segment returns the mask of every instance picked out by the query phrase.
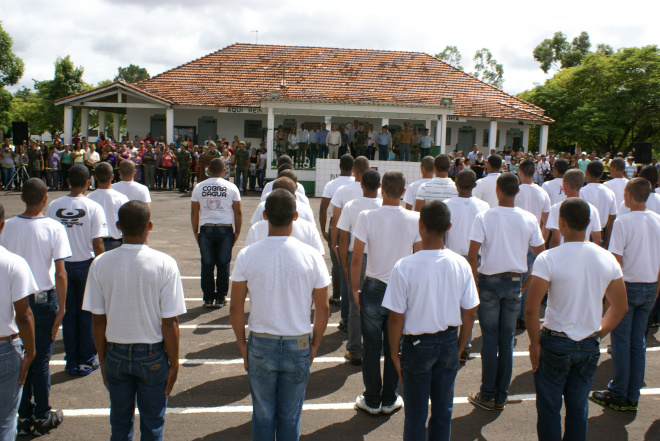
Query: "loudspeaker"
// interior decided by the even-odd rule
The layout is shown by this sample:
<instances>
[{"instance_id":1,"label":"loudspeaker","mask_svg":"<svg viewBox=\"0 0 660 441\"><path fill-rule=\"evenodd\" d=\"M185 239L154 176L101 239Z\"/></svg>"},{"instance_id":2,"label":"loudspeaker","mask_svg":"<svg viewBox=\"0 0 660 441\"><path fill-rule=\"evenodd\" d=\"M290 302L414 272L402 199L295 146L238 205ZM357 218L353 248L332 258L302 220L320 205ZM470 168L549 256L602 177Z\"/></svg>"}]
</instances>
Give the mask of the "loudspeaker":
<instances>
[{"instance_id":1,"label":"loudspeaker","mask_svg":"<svg viewBox=\"0 0 660 441\"><path fill-rule=\"evenodd\" d=\"M28 141L29 139L28 122L12 122L12 128L13 144L17 147L23 143L23 141Z\"/></svg>"},{"instance_id":2,"label":"loudspeaker","mask_svg":"<svg viewBox=\"0 0 660 441\"><path fill-rule=\"evenodd\" d=\"M634 152L634 159L636 164L650 164L652 161L652 143L644 142L638 142L633 144Z\"/></svg>"}]
</instances>

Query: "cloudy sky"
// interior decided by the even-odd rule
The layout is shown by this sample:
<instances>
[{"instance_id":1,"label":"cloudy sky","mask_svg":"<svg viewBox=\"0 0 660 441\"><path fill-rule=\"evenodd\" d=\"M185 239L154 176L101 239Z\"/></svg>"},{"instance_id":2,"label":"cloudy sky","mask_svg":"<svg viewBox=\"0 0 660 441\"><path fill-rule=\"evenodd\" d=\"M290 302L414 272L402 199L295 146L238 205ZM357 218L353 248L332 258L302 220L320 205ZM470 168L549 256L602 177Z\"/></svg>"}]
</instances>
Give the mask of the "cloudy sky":
<instances>
[{"instance_id":1,"label":"cloudy sky","mask_svg":"<svg viewBox=\"0 0 660 441\"><path fill-rule=\"evenodd\" d=\"M465 70L472 71L472 57L477 49L487 47L504 67L504 90L514 95L547 79L532 56L534 46L557 31L562 31L571 39L582 31L589 32L592 44L605 43L616 48L660 43L660 27L657 23L660 10L657 0L600 1L584 0L557 0L553 2L462 0L353 1L337 0L321 2L284 0L2 0L1 24L14 40L13 50L25 61L26 69L19 86L33 87L33 81L53 78L53 64L57 57L70 55L75 64L85 68L84 80L91 84L115 77L118 67L136 64L146 68L152 76L235 43L255 43L257 35L259 44L293 45L414 51L436 54L449 45L457 46L462 54Z\"/></svg>"}]
</instances>

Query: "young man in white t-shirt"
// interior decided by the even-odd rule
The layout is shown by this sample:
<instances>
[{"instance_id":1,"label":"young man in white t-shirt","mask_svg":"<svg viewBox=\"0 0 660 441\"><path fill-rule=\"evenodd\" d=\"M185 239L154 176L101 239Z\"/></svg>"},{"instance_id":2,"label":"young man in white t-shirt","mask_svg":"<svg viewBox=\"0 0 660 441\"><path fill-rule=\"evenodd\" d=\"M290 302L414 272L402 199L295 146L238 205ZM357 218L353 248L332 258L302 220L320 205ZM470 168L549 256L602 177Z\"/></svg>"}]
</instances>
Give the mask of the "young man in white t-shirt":
<instances>
[{"instance_id":1,"label":"young man in white t-shirt","mask_svg":"<svg viewBox=\"0 0 660 441\"><path fill-rule=\"evenodd\" d=\"M399 379L390 356L390 348L387 331L389 311L381 306L391 271L397 261L417 250L421 241L418 229L419 213L400 208L400 199L405 191L405 177L400 171L388 171L382 178L383 207L360 213L353 230L354 242L351 266L351 286L354 299L361 317L361 328L363 340L363 357L362 370L365 393L356 398L356 407L372 414L391 414L402 406L404 400L396 393ZM362 267L362 260L365 250L369 254L362 287L359 283ZM381 380L380 358L381 350L384 354L384 372Z\"/></svg>"},{"instance_id":2,"label":"young man in white t-shirt","mask_svg":"<svg viewBox=\"0 0 660 441\"><path fill-rule=\"evenodd\" d=\"M237 186L223 178L226 172L224 161L220 158L214 158L209 164L208 170L209 178L197 184L193 190L191 200L191 224L195 239L200 249L201 261L201 288L203 292L203 301L206 308L225 306L229 283L229 273L232 249L241 232L242 224L241 197ZM214 272L217 266L217 276L214 281Z\"/></svg>"},{"instance_id":3,"label":"young man in white t-shirt","mask_svg":"<svg viewBox=\"0 0 660 441\"><path fill-rule=\"evenodd\" d=\"M127 196L129 200L136 200L144 202L150 205L151 200L149 188L133 180L136 173L135 164L130 160L123 160L119 166L121 181L112 185L112 189L113 189Z\"/></svg>"},{"instance_id":4,"label":"young man in white t-shirt","mask_svg":"<svg viewBox=\"0 0 660 441\"><path fill-rule=\"evenodd\" d=\"M287 169L294 170L293 162L290 156L286 155L283 155L278 158L277 162L278 168L278 177L281 170ZM309 205L309 201L305 194L305 190L302 184L298 183L297 186L298 198L300 201ZM262 191L261 197L261 201L264 202L269 194L272 190L273 181L269 181L264 187ZM290 167L281 167L287 165Z\"/></svg>"},{"instance_id":5,"label":"young man in white t-shirt","mask_svg":"<svg viewBox=\"0 0 660 441\"><path fill-rule=\"evenodd\" d=\"M458 195L454 181L448 175L450 164L450 160L447 155L441 154L434 159L434 164L435 176L432 180L421 185L417 191L416 195L415 210L419 212L425 202L431 200L439 200L444 201Z\"/></svg>"},{"instance_id":6,"label":"young man in white t-shirt","mask_svg":"<svg viewBox=\"0 0 660 441\"><path fill-rule=\"evenodd\" d=\"M549 197L551 206L566 199L566 195L562 186L563 181L562 180L564 175L568 169L569 165L567 160L559 158L554 161L552 172L554 179L543 183L542 188L545 190Z\"/></svg>"},{"instance_id":7,"label":"young man in white t-shirt","mask_svg":"<svg viewBox=\"0 0 660 441\"><path fill-rule=\"evenodd\" d=\"M607 247L613 224L617 210L615 193L598 181L602 175L604 167L601 161L591 161L587 166L585 176L587 183L580 191L580 197L595 206L598 210L601 223L603 246Z\"/></svg>"},{"instance_id":8,"label":"young man in white t-shirt","mask_svg":"<svg viewBox=\"0 0 660 441\"><path fill-rule=\"evenodd\" d=\"M37 284L37 292L28 299L35 323L35 356L26 378L18 413L18 434L25 435L32 433L43 435L61 424L63 417L62 410L52 411L49 400L51 379L49 365L54 348L54 342L64 316L67 281L64 259L71 257L71 250L65 228L59 223L42 214L48 200L47 187L40 178L31 178L24 182L21 197L26 207L23 213L6 221L0 239L0 244L9 251L22 257L27 261Z\"/></svg>"},{"instance_id":9,"label":"young man in white t-shirt","mask_svg":"<svg viewBox=\"0 0 660 441\"><path fill-rule=\"evenodd\" d=\"M644 384L646 343L646 335L648 319L658 294L658 279L660 275L660 216L646 209L645 203L653 189L645 178L633 178L627 184L624 191L624 202L631 212L616 219L614 223L609 249L621 266L628 300L628 311L611 335L612 370L613 379L609 382L607 391L592 393L592 401L615 410L626 410L637 411L641 388Z\"/></svg>"},{"instance_id":10,"label":"young man in white t-shirt","mask_svg":"<svg viewBox=\"0 0 660 441\"><path fill-rule=\"evenodd\" d=\"M605 186L614 192L616 199L616 206L619 207L623 202L623 195L625 187L629 179L625 175L625 168L626 164L624 158L615 158L610 163L610 174L612 179L604 183Z\"/></svg>"},{"instance_id":11,"label":"young man in white t-shirt","mask_svg":"<svg viewBox=\"0 0 660 441\"><path fill-rule=\"evenodd\" d=\"M285 180L292 182L294 187L294 196L296 199L297 212L299 218L311 223L315 224L313 212L309 204L304 203L300 200L301 195L296 189L298 182L297 174L293 170L287 169L282 171L278 174L278 178L271 182L271 187L273 190L277 188L283 188L277 184L279 178L285 178ZM263 214L265 210L265 200L258 204L258 205L250 220L250 224L253 225L263 220Z\"/></svg>"},{"instance_id":12,"label":"young man in white t-shirt","mask_svg":"<svg viewBox=\"0 0 660 441\"><path fill-rule=\"evenodd\" d=\"M0 426L0 440L15 440L17 432L17 414L21 396L21 390L25 382L29 367L35 357L34 321L29 302L29 296L38 291L37 285L30 270L28 263L21 257L8 251L0 245L0 358L2 362L2 369L0 373ZM0 204L0 235L5 224L4 209Z\"/></svg>"},{"instance_id":13,"label":"young man in white t-shirt","mask_svg":"<svg viewBox=\"0 0 660 441\"><path fill-rule=\"evenodd\" d=\"M525 311L528 335L530 340L529 351L536 389L537 431L539 440L562 440L561 410L563 401L566 411L563 439L587 440L588 397L600 355L599 342L619 323L626 310L626 294L620 267L612 255L595 244L587 241L585 231L590 222L590 207L585 201L572 197L561 203L559 222L559 230L565 241L563 245L541 253L535 262ZM548 297L543 326L540 330L539 309L547 291ZM603 317L603 299L604 295L611 306Z\"/></svg>"},{"instance_id":14,"label":"young man in white t-shirt","mask_svg":"<svg viewBox=\"0 0 660 441\"><path fill-rule=\"evenodd\" d=\"M103 237L103 243L105 251L109 251L122 245L122 238L121 231L116 227L118 209L125 203L129 201L128 197L121 193L112 189L111 182L112 184L113 172L112 167L109 163L103 162L98 165L95 169L95 175L97 183L97 189L93 192L87 195L87 198L96 202L102 207L106 218L108 233L108 237Z\"/></svg>"},{"instance_id":15,"label":"young man in white t-shirt","mask_svg":"<svg viewBox=\"0 0 660 441\"><path fill-rule=\"evenodd\" d=\"M100 256L91 265L82 308L93 314L94 337L102 367L103 378L109 393L111 434L111 439L128 439L132 438L136 403L140 414L140 430L144 439L162 440L167 400L177 379L179 362L179 327L178 316L186 312L183 288L179 271L174 258L147 247L147 237L153 226L148 205L140 201L130 201L122 206L118 213L118 223L123 235L123 246Z\"/></svg>"},{"instance_id":16,"label":"young man in white t-shirt","mask_svg":"<svg viewBox=\"0 0 660 441\"><path fill-rule=\"evenodd\" d=\"M527 256L530 245L534 255L538 255L545 247L538 220L530 213L514 206L519 184L518 178L513 173L503 173L498 177L496 190L499 206L478 214L471 230L468 260L473 270L474 278L478 281L480 304L478 314L483 340L481 352L482 364L482 378L480 391L469 395L468 400L475 405L487 410L503 410L506 404L513 366L513 343L517 317L520 310L521 296L521 276L528 271ZM480 267L478 256L481 249ZM517 234L509 234L513 230Z\"/></svg>"},{"instance_id":17,"label":"young man in white t-shirt","mask_svg":"<svg viewBox=\"0 0 660 441\"><path fill-rule=\"evenodd\" d=\"M419 231L422 241L421 250L398 261L392 270L382 306L390 310L388 331L391 356L396 370L403 383L403 394L405 414L403 440L450 439L455 377L459 367L459 354L469 339L479 303L478 295L469 264L463 257L446 248L444 242L445 234L451 226L449 209L442 201L434 200L425 203L420 212ZM426 425L430 398L433 411L426 431Z\"/></svg>"},{"instance_id":18,"label":"young man in white t-shirt","mask_svg":"<svg viewBox=\"0 0 660 441\"><path fill-rule=\"evenodd\" d=\"M422 178L410 184L407 189L404 195L403 200L406 209L413 210L416 202L416 195L418 190L421 185L432 180L434 171L434 158L431 156L426 156L421 160L420 167Z\"/></svg>"},{"instance_id":19,"label":"young man in white t-shirt","mask_svg":"<svg viewBox=\"0 0 660 441\"><path fill-rule=\"evenodd\" d=\"M88 375L99 367L96 351L92 334L92 319L91 314L81 309L89 267L93 259L104 252L103 238L109 237L104 210L99 204L85 197L85 191L89 186L89 171L85 166L78 164L69 169L68 180L71 191L68 195L54 200L49 206L46 212L47 216L61 223L65 227L73 255L65 261L67 277L66 310L62 324L66 363L65 370L71 375Z\"/></svg>"},{"instance_id":20,"label":"young man in white t-shirt","mask_svg":"<svg viewBox=\"0 0 660 441\"><path fill-rule=\"evenodd\" d=\"M647 165L642 167L638 175L638 177L646 179L654 189L658 182L659 174L658 169L652 165ZM660 215L660 195L654 191L652 191L645 203L646 209ZM630 213L630 209L626 206L624 201L618 206L617 213L617 217Z\"/></svg>"},{"instance_id":21,"label":"young man in white t-shirt","mask_svg":"<svg viewBox=\"0 0 660 441\"><path fill-rule=\"evenodd\" d=\"M477 185L473 192L473 196L478 198L488 203L491 208L498 206L498 200L496 192L496 183L499 176L502 165L502 158L491 150L491 155L487 158L486 166L487 176L477 181Z\"/></svg>"},{"instance_id":22,"label":"young man in white t-shirt","mask_svg":"<svg viewBox=\"0 0 660 441\"><path fill-rule=\"evenodd\" d=\"M378 191L380 187L380 173L375 170L367 170L362 175L361 184L363 196L348 202L342 210L337 225L339 232L339 259L342 265L343 273L347 275L346 286L347 293L350 293L350 280L351 274L349 270L351 264L354 238L352 235L358 216L362 212L382 207L382 200L379 196ZM347 295L349 304L348 320L347 324L349 337L347 342L345 358L354 365L361 365L362 352L361 333L361 323L355 302L352 295ZM361 286L366 268L367 260L367 254L364 252L359 284Z\"/></svg>"},{"instance_id":23,"label":"young man in white t-shirt","mask_svg":"<svg viewBox=\"0 0 660 441\"><path fill-rule=\"evenodd\" d=\"M252 436L254 440L298 439L303 401L311 366L318 350L327 324L329 313L327 287L330 282L326 264L318 251L292 237L292 225L296 212L295 199L288 190L278 189L270 193L266 202L266 214L269 224L269 237L242 250L236 259L232 275L232 285L230 319L249 378L253 406L252 421ZM250 332L249 341L245 335L245 300L249 293L250 311L248 321ZM313 325L309 322L312 303L315 308Z\"/></svg>"}]
</instances>

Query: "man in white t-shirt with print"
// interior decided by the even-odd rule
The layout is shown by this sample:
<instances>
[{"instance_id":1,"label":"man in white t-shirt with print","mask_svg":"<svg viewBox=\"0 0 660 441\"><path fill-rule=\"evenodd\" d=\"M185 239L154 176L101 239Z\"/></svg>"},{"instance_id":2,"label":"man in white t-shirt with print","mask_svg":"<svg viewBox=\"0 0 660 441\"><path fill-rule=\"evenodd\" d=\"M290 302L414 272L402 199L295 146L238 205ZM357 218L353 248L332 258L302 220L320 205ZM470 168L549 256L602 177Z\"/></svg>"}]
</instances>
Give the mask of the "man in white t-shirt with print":
<instances>
[{"instance_id":1,"label":"man in white t-shirt with print","mask_svg":"<svg viewBox=\"0 0 660 441\"><path fill-rule=\"evenodd\" d=\"M618 218L614 223L609 249L621 266L627 294L628 310L622 320L612 332L611 339L612 361L612 378L606 391L592 393L592 400L598 404L620 411L630 410L637 411L641 388L644 384L645 369L646 337L648 319L658 295L658 277L660 273L660 216L646 209L645 203L653 189L645 178L632 178L627 184L624 191L624 202L631 212Z\"/></svg>"},{"instance_id":2,"label":"man in white t-shirt with print","mask_svg":"<svg viewBox=\"0 0 660 441\"><path fill-rule=\"evenodd\" d=\"M130 160L123 160L119 166L121 181L112 185L112 189L113 189L127 196L129 200L136 200L144 202L150 205L151 200L149 188L133 180L136 173L135 164Z\"/></svg>"},{"instance_id":3,"label":"man in white t-shirt with print","mask_svg":"<svg viewBox=\"0 0 660 441\"><path fill-rule=\"evenodd\" d=\"M607 247L613 224L617 210L615 193L598 181L602 175L604 167L601 161L591 161L587 166L585 176L587 183L580 191L580 197L595 206L598 210L601 223L603 246Z\"/></svg>"},{"instance_id":4,"label":"man in white t-shirt with print","mask_svg":"<svg viewBox=\"0 0 660 441\"><path fill-rule=\"evenodd\" d=\"M356 398L356 407L370 414L391 414L402 406L404 400L396 393L399 379L390 356L390 346L387 332L389 311L381 306L391 271L396 262L419 248L421 239L418 232L419 213L407 210L400 206L400 199L405 191L405 177L400 171L388 171L382 178L383 207L360 213L353 230L354 242L351 266L351 288L361 319L361 328L363 340L363 357L362 370L365 393ZM365 250L369 256L362 286L359 285L362 266L362 258ZM380 361L381 350L384 354L384 372L381 380Z\"/></svg>"},{"instance_id":5,"label":"man in white t-shirt with print","mask_svg":"<svg viewBox=\"0 0 660 441\"><path fill-rule=\"evenodd\" d=\"M348 295L351 284L350 280L351 274L349 270L351 264L354 240L353 233L358 216L362 212L382 207L382 200L379 196L378 191L380 187L380 173L375 170L367 170L362 174L361 183L363 196L348 202L341 211L337 227L339 231L339 244L338 251L343 273L348 276L346 281L347 299L349 306L347 328L349 336L346 346L345 358L354 365L360 365L362 356L361 329L360 315L352 295ZM359 284L362 285L367 262L367 254L363 253L362 265Z\"/></svg>"},{"instance_id":6,"label":"man in white t-shirt with print","mask_svg":"<svg viewBox=\"0 0 660 441\"><path fill-rule=\"evenodd\" d=\"M507 402L508 392L512 374L514 333L521 300L521 276L528 271L527 256L530 245L535 256L545 249L539 222L533 214L514 206L519 187L519 179L513 173L503 173L498 177L496 190L499 206L477 215L470 234L470 248L468 254L468 260L473 270L474 278L478 281L480 304L478 314L483 340L481 352L482 366L482 378L480 391L469 395L467 399L475 405L487 410L503 410ZM478 256L481 250L480 267Z\"/></svg>"},{"instance_id":7,"label":"man in white t-shirt with print","mask_svg":"<svg viewBox=\"0 0 660 441\"><path fill-rule=\"evenodd\" d=\"M296 210L295 199L288 190L276 189L267 197L266 214L269 224L269 237L240 250L233 268L230 319L249 379L253 406L252 419L252 436L254 440L281 439L297 440L299 436L303 401L311 366L319 348L329 315L327 287L330 281L326 265L319 252L291 236ZM250 296L250 311L248 321L250 335L247 341L245 333L245 299ZM314 322L310 324L310 311L314 304Z\"/></svg>"},{"instance_id":8,"label":"man in white t-shirt with print","mask_svg":"<svg viewBox=\"0 0 660 441\"><path fill-rule=\"evenodd\" d=\"M47 216L59 222L65 227L73 255L65 260L67 277L66 310L62 324L66 363L65 370L71 375L88 375L99 367L92 331L92 318L90 313L82 310L83 299L88 272L93 259L104 252L103 239L109 236L104 210L99 204L85 197L85 191L89 186L89 171L85 166L78 164L69 169L68 180L71 191L68 195L54 200L49 206L46 212Z\"/></svg>"},{"instance_id":9,"label":"man in white t-shirt with print","mask_svg":"<svg viewBox=\"0 0 660 441\"><path fill-rule=\"evenodd\" d=\"M300 201L301 194L295 190L295 188L298 182L297 174L293 170L287 169L280 172L277 179L271 182L272 184L272 189L283 188L277 184L279 178L284 178L284 180L289 181L293 184L295 193L294 196L296 198L296 202L298 217L310 223L315 224L315 221L312 209L309 205ZM263 214L265 210L265 201L261 201L256 208L250 220L250 224L253 225L263 220Z\"/></svg>"},{"instance_id":10,"label":"man in white t-shirt with print","mask_svg":"<svg viewBox=\"0 0 660 441\"><path fill-rule=\"evenodd\" d=\"M405 414L403 440L445 439L449 441L454 394L454 384L459 365L459 353L468 341L476 315L479 299L470 266L463 257L446 248L444 244L445 234L451 226L449 209L442 201L435 200L425 203L420 212L419 233L422 239L422 250L398 261L392 271L382 305L389 310L389 333L390 353L397 371L403 383L403 394ZM427 432L426 425L430 398L433 409Z\"/></svg>"},{"instance_id":11,"label":"man in white t-shirt with print","mask_svg":"<svg viewBox=\"0 0 660 441\"><path fill-rule=\"evenodd\" d=\"M223 178L226 172L224 161L220 158L214 158L209 164L208 170L209 178L197 184L193 190L191 200L191 224L195 239L200 249L201 261L201 284L204 306L208 308L225 306L229 283L229 273L232 249L241 232L242 224L241 197L237 186ZM217 267L217 275L214 281L214 272Z\"/></svg>"},{"instance_id":12,"label":"man in white t-shirt with print","mask_svg":"<svg viewBox=\"0 0 660 441\"><path fill-rule=\"evenodd\" d=\"M167 400L177 379L179 363L179 327L178 316L186 312L183 288L179 271L175 259L147 246L147 237L153 226L148 205L140 201L130 201L122 206L118 213L118 223L125 241L121 247L100 256L92 263L84 298L83 309L93 314L94 337L98 350L103 376L110 396L110 422L112 439L128 439L132 438L136 403L140 414L140 430L144 439L162 440Z\"/></svg>"},{"instance_id":13,"label":"man in white t-shirt with print","mask_svg":"<svg viewBox=\"0 0 660 441\"><path fill-rule=\"evenodd\" d=\"M432 180L421 185L417 191L415 199L415 211L419 212L425 201L438 200L444 201L458 195L454 181L448 175L450 164L450 160L447 155L441 154L434 159L434 164L435 176Z\"/></svg>"},{"instance_id":14,"label":"man in white t-shirt with print","mask_svg":"<svg viewBox=\"0 0 660 441\"><path fill-rule=\"evenodd\" d=\"M625 175L625 168L626 164L624 158L615 158L609 164L611 179L602 184L614 192L616 199L616 206L619 207L623 204L623 195L625 187L629 179Z\"/></svg>"},{"instance_id":15,"label":"man in white t-shirt with print","mask_svg":"<svg viewBox=\"0 0 660 441\"><path fill-rule=\"evenodd\" d=\"M568 169L569 165L567 160L559 158L554 161L552 172L554 179L543 183L542 188L545 190L549 197L551 206L566 199L566 195L562 186L562 180L564 175Z\"/></svg>"},{"instance_id":16,"label":"man in white t-shirt with print","mask_svg":"<svg viewBox=\"0 0 660 441\"><path fill-rule=\"evenodd\" d=\"M530 340L529 350L536 391L537 431L539 440L562 440L561 410L564 403L566 415L563 439L587 440L588 397L600 355L599 342L619 323L626 310L626 294L620 267L612 255L595 244L586 240L586 229L590 222L590 208L587 202L570 196L561 205L559 217L559 230L565 241L563 245L541 253L535 262L525 311L528 335ZM543 327L540 327L539 309L547 291L548 295ZM603 296L612 305L603 316ZM572 171L583 173L578 169Z\"/></svg>"},{"instance_id":17,"label":"man in white t-shirt with print","mask_svg":"<svg viewBox=\"0 0 660 441\"><path fill-rule=\"evenodd\" d=\"M499 176L502 163L502 158L493 152L487 159L486 166L487 176L477 181L477 185L473 192L473 196L478 198L488 203L491 208L498 206L498 200L496 192L496 183Z\"/></svg>"},{"instance_id":18,"label":"man in white t-shirt with print","mask_svg":"<svg viewBox=\"0 0 660 441\"><path fill-rule=\"evenodd\" d=\"M67 277L64 260L71 256L71 250L65 228L59 223L42 214L48 200L46 184L40 178L31 178L23 183L21 198L25 204L25 212L6 221L0 239L0 244L9 251L22 257L27 261L37 284L37 290L34 296L30 296L29 303L34 319L35 329L35 357L28 371L18 412L18 433L22 435L35 434L42 435L59 426L64 418L61 410L52 410L49 400L51 382L49 364L54 348L54 342L64 316L67 285Z\"/></svg>"},{"instance_id":19,"label":"man in white t-shirt with print","mask_svg":"<svg viewBox=\"0 0 660 441\"><path fill-rule=\"evenodd\" d=\"M405 204L405 208L409 210L413 210L415 206L417 191L421 185L432 180L434 169L434 158L431 156L426 156L421 160L420 167L422 178L410 184L407 189L404 195L403 200Z\"/></svg>"},{"instance_id":20,"label":"man in white t-shirt with print","mask_svg":"<svg viewBox=\"0 0 660 441\"><path fill-rule=\"evenodd\" d=\"M122 238L121 231L116 227L118 209L125 203L129 201L127 196L112 189L113 170L111 164L103 162L99 164L95 169L95 175L97 183L97 189L91 193L87 195L87 198L96 202L102 207L106 218L108 233L108 237L103 237L103 244L106 252L119 247L122 243Z\"/></svg>"},{"instance_id":21,"label":"man in white t-shirt with print","mask_svg":"<svg viewBox=\"0 0 660 441\"><path fill-rule=\"evenodd\" d=\"M2 397L0 401L0 440L15 440L17 432L17 414L23 386L31 363L35 356L34 320L29 303L29 296L38 291L37 285L30 270L28 263L22 257L8 251L0 245L0 304L0 356L3 366L0 376L0 393ZM5 224L4 206L0 205L0 235Z\"/></svg>"}]
</instances>

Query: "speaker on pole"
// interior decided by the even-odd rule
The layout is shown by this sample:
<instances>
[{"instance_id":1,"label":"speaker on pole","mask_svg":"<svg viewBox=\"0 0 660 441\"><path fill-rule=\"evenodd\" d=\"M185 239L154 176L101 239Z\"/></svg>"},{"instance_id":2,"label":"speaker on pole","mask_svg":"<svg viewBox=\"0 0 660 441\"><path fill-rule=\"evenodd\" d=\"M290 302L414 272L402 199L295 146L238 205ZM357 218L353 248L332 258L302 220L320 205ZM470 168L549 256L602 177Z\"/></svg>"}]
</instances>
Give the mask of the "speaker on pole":
<instances>
[{"instance_id":1,"label":"speaker on pole","mask_svg":"<svg viewBox=\"0 0 660 441\"><path fill-rule=\"evenodd\" d=\"M29 140L28 122L12 122L12 128L13 142L14 146L18 146L22 144L24 140L25 141Z\"/></svg>"},{"instance_id":2,"label":"speaker on pole","mask_svg":"<svg viewBox=\"0 0 660 441\"><path fill-rule=\"evenodd\" d=\"M636 164L650 164L652 161L652 143L646 142L638 142L633 144L634 152L634 159Z\"/></svg>"}]
</instances>

